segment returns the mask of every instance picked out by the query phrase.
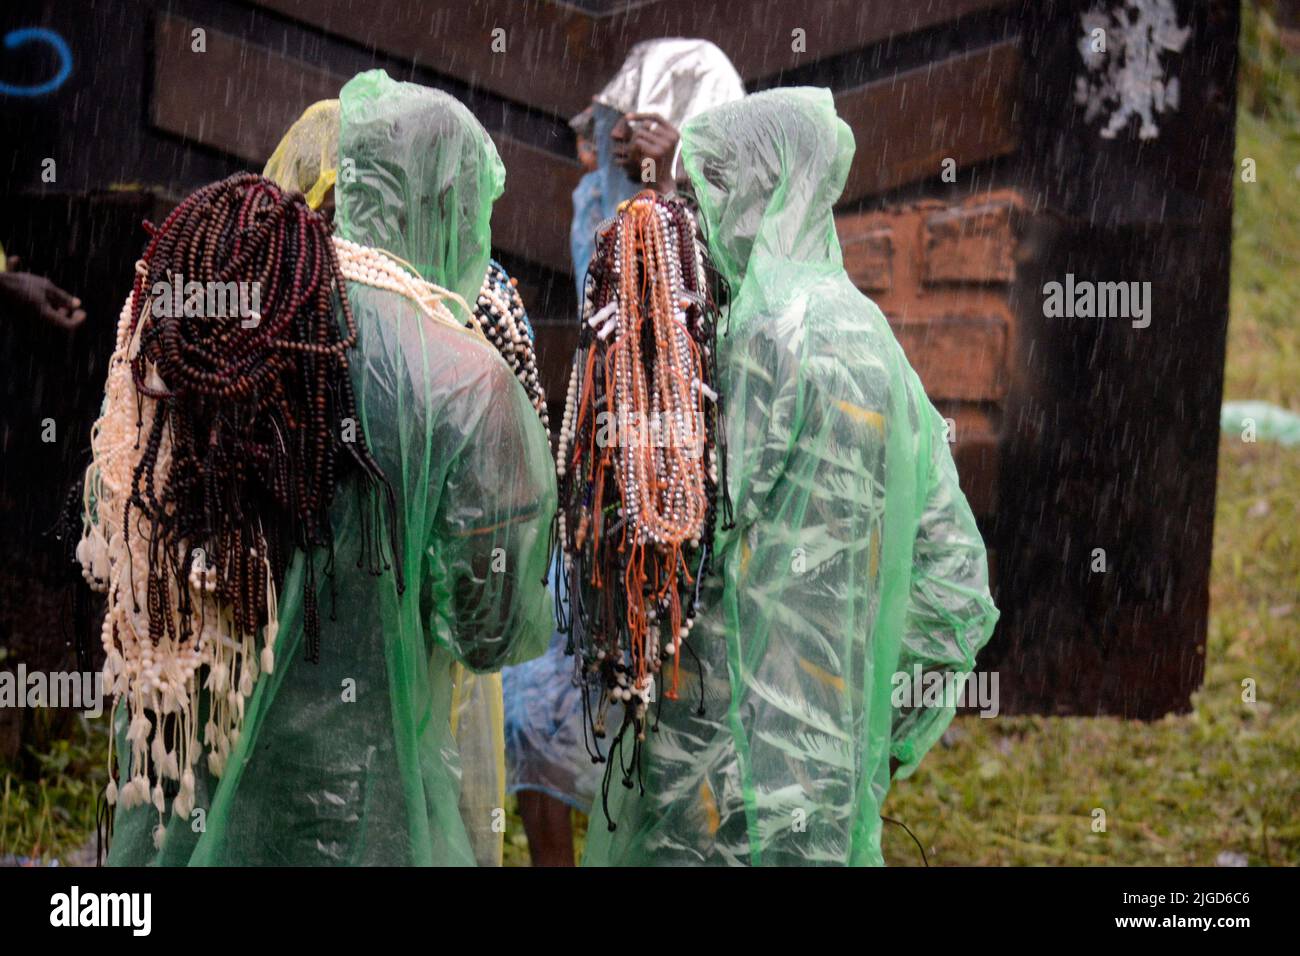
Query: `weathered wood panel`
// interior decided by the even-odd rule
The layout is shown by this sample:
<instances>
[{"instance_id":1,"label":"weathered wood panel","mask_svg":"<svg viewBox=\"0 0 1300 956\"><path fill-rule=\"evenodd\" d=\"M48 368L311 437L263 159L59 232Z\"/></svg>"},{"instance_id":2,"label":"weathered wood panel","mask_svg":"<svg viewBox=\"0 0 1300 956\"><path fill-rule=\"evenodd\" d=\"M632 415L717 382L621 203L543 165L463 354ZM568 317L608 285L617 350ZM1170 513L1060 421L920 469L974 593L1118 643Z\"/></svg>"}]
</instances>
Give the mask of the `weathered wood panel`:
<instances>
[{"instance_id":1,"label":"weathered wood panel","mask_svg":"<svg viewBox=\"0 0 1300 956\"><path fill-rule=\"evenodd\" d=\"M846 203L924 178L938 179L944 158L952 158L961 167L1012 152L1018 143L1015 109L1020 83L1020 55L1017 42L1006 41L868 84L856 90L836 93L837 111L855 132L857 151L842 197Z\"/></svg>"},{"instance_id":2,"label":"weathered wood panel","mask_svg":"<svg viewBox=\"0 0 1300 956\"><path fill-rule=\"evenodd\" d=\"M154 125L166 131L237 156L259 170L286 130L312 102L335 97L348 77L265 48L191 20L160 13L155 22L150 117ZM205 30L205 52L192 50L192 29Z\"/></svg>"},{"instance_id":3,"label":"weathered wood panel","mask_svg":"<svg viewBox=\"0 0 1300 956\"><path fill-rule=\"evenodd\" d=\"M842 197L846 203L918 178L936 175L942 158L953 157L960 166L984 160L1013 149L1017 138L1012 117L1012 88L1018 81L1019 58L1014 43L1007 42L837 94L837 107L858 135L858 151ZM157 128L238 156L255 168L265 161L285 130L310 102L335 96L348 77L211 28L206 28L206 53L193 53L191 33L201 23L166 14L157 17L150 117ZM560 272L569 272L568 227L571 194L582 172L576 161L494 131L493 135L507 169L507 188L494 213L495 243L503 249ZM971 102L981 105L971 116Z\"/></svg>"},{"instance_id":4,"label":"weathered wood panel","mask_svg":"<svg viewBox=\"0 0 1300 956\"><path fill-rule=\"evenodd\" d=\"M285 131L309 103L336 96L348 77L210 28L206 28L206 52L198 54L191 50L191 31L202 24L163 13L157 18L150 117L155 126L165 131L237 156L259 170ZM507 170L506 190L494 210L494 244L557 271L569 271L568 228L570 197L582 172L576 162L496 132L493 137Z\"/></svg>"},{"instance_id":5,"label":"weathered wood panel","mask_svg":"<svg viewBox=\"0 0 1300 956\"><path fill-rule=\"evenodd\" d=\"M744 79L752 80L958 18L969 13L1011 6L1010 0L948 0L942 3L908 3L895 0L727 0L703 4L695 0L654 0L627 4L612 14L594 15L567 4L538 0L436 0L415 4L402 0L258 0L258 5L320 28L363 46L385 52L565 118L585 108L590 97L618 68L631 45L642 40L666 36L688 36L711 40L727 53ZM493 29L505 30L506 52L493 52ZM794 52L792 30L804 30L805 52Z\"/></svg>"}]
</instances>

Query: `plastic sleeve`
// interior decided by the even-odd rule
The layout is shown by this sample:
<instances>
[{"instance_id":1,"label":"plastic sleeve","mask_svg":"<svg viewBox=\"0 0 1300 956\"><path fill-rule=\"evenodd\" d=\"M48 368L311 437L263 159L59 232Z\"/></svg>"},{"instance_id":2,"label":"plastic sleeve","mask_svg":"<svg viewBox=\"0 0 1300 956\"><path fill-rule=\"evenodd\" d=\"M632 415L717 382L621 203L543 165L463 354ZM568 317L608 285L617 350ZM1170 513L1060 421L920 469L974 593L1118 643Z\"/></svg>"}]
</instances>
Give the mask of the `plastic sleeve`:
<instances>
[{"instance_id":1,"label":"plastic sleeve","mask_svg":"<svg viewBox=\"0 0 1300 956\"><path fill-rule=\"evenodd\" d=\"M987 643L999 615L988 590L988 567L985 546L959 482L940 416L923 397L923 407L930 417L930 463L928 489L914 547L913 572L897 673L916 690L916 673L970 674L978 651ZM918 705L913 692L912 706L895 707L891 738L891 755L901 763L896 777L908 777L951 722L956 709L948 697L940 704Z\"/></svg>"},{"instance_id":2,"label":"plastic sleeve","mask_svg":"<svg viewBox=\"0 0 1300 956\"><path fill-rule=\"evenodd\" d=\"M465 666L480 673L537 656L543 651L551 632L551 610L544 584L550 528L556 505L555 481L547 437L524 393L504 363L495 362L483 412L446 473L430 549L441 599L435 601L434 614L444 614L442 626L432 629Z\"/></svg>"}]
</instances>

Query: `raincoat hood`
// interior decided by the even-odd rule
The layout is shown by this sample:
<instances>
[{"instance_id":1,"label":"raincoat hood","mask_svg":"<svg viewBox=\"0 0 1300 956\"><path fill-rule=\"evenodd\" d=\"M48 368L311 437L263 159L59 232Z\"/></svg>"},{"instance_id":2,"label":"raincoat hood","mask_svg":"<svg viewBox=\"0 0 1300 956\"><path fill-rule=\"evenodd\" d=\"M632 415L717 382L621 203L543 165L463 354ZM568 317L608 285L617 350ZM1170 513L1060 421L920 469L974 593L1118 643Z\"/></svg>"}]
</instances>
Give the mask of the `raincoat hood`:
<instances>
[{"instance_id":1,"label":"raincoat hood","mask_svg":"<svg viewBox=\"0 0 1300 956\"><path fill-rule=\"evenodd\" d=\"M320 209L330 188L334 186L337 178L339 143L339 100L331 99L312 104L288 130L266 164L263 175L284 190L303 193L311 209Z\"/></svg>"},{"instance_id":2,"label":"raincoat hood","mask_svg":"<svg viewBox=\"0 0 1300 956\"><path fill-rule=\"evenodd\" d=\"M570 120L575 129L585 129L594 140L597 153L597 168L583 177L573 195L574 215L569 235L578 294L581 299L584 274L594 248L594 234L600 223L613 216L619 204L644 188L613 161L611 132L621 116L629 112L658 113L679 129L690 118L706 110L742 98L745 94L742 80L724 53L709 41L676 38L645 41L634 46L613 79L593 99L594 105Z\"/></svg>"},{"instance_id":3,"label":"raincoat hood","mask_svg":"<svg viewBox=\"0 0 1300 956\"><path fill-rule=\"evenodd\" d=\"M342 161L336 197L339 236L387 252L411 264L424 279L454 291L467 301L474 301L487 270L490 251L490 217L493 204L504 190L505 169L488 134L466 107L446 93L416 84L393 81L383 70L372 70L355 76L340 92L340 153Z\"/></svg>"},{"instance_id":4,"label":"raincoat hood","mask_svg":"<svg viewBox=\"0 0 1300 956\"><path fill-rule=\"evenodd\" d=\"M697 39L668 38L643 41L633 46L618 72L594 98L595 102L620 112L656 112L678 128L691 117L711 107L744 97L744 88L741 78L725 54L711 42Z\"/></svg>"},{"instance_id":5,"label":"raincoat hood","mask_svg":"<svg viewBox=\"0 0 1300 956\"><path fill-rule=\"evenodd\" d=\"M787 88L758 93L708 111L689 121L682 131L682 161L698 202L701 220L716 266L739 296L753 260L762 258L840 268L842 261L832 210L842 191L855 148L852 130L837 116L830 91L816 88Z\"/></svg>"}]
</instances>

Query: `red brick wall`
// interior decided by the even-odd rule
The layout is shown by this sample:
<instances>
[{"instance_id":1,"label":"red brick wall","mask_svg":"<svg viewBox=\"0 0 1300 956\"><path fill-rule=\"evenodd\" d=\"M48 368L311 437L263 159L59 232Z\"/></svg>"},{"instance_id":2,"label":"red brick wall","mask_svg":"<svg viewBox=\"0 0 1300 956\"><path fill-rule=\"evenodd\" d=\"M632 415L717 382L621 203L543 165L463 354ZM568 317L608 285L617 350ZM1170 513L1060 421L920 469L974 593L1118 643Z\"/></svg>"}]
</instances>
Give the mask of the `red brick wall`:
<instances>
[{"instance_id":1,"label":"red brick wall","mask_svg":"<svg viewBox=\"0 0 1300 956\"><path fill-rule=\"evenodd\" d=\"M998 479L997 449L1016 330L1010 295L1016 272L1017 236L1024 202L1013 190L980 194L956 204L927 199L871 212L842 214L836 218L847 271L858 287L881 307L937 409L953 422L954 454L967 496L977 515L988 516L994 511Z\"/></svg>"}]
</instances>

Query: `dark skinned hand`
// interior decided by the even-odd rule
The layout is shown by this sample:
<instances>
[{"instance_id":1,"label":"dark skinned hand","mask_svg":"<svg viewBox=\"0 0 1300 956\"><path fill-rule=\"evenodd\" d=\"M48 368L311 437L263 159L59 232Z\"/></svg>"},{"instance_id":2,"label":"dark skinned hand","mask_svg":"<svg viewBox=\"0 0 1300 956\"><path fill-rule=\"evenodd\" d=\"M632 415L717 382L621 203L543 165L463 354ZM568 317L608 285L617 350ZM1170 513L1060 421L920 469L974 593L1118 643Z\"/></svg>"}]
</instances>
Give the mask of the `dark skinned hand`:
<instances>
[{"instance_id":1,"label":"dark skinned hand","mask_svg":"<svg viewBox=\"0 0 1300 956\"><path fill-rule=\"evenodd\" d=\"M635 181L643 182L663 195L672 192L675 186L672 167L679 139L679 131L660 115L649 113L628 113L621 118L611 132L613 160ZM648 180L643 174L643 162L647 159L653 160L654 180Z\"/></svg>"},{"instance_id":2,"label":"dark skinned hand","mask_svg":"<svg viewBox=\"0 0 1300 956\"><path fill-rule=\"evenodd\" d=\"M11 310L27 317L37 318L46 323L68 330L74 329L86 319L86 312L80 308L81 300L63 290L47 278L26 272L0 271L0 310L6 311Z\"/></svg>"}]
</instances>

